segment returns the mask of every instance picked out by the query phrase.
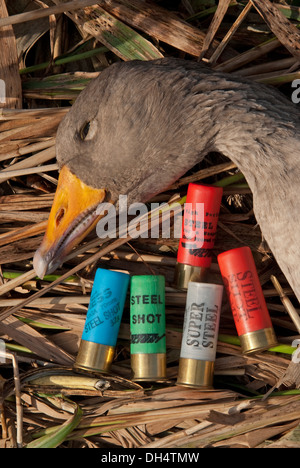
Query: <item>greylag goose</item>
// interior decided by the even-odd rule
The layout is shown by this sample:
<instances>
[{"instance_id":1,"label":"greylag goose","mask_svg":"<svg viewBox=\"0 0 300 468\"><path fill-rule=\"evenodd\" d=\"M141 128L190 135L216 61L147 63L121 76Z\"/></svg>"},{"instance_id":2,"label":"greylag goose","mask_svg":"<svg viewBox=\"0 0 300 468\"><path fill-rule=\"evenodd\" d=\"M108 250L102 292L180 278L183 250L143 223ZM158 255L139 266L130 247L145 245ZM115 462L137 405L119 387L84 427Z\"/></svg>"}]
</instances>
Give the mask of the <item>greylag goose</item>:
<instances>
[{"instance_id":1,"label":"greylag goose","mask_svg":"<svg viewBox=\"0 0 300 468\"><path fill-rule=\"evenodd\" d=\"M219 152L232 160L243 173L253 193L255 215L265 239L282 271L300 301L300 239L299 206L300 150L299 112L296 106L277 90L233 75L213 71L204 65L184 60L167 58L148 62L138 61L112 64L85 88L61 123L57 133L56 151L60 172L58 185L45 236L34 257L34 267L39 277L54 270L62 263L68 252L92 230L97 221L96 208L99 203L106 200L116 203L120 194L128 196L128 201L144 202L163 191L211 152Z\"/></svg>"}]
</instances>

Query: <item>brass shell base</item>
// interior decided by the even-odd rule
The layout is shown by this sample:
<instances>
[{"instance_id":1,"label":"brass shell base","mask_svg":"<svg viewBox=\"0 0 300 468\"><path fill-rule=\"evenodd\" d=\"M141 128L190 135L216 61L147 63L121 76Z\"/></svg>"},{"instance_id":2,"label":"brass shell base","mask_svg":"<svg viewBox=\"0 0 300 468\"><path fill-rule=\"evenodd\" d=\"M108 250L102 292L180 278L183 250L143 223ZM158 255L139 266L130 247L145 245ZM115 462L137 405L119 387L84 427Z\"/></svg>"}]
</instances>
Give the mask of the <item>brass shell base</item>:
<instances>
[{"instance_id":1,"label":"brass shell base","mask_svg":"<svg viewBox=\"0 0 300 468\"><path fill-rule=\"evenodd\" d=\"M243 354L248 354L256 352L263 351L278 345L278 342L273 328L267 328L247 333L243 335L239 336L240 341Z\"/></svg>"},{"instance_id":2,"label":"brass shell base","mask_svg":"<svg viewBox=\"0 0 300 468\"><path fill-rule=\"evenodd\" d=\"M80 346L74 367L77 368L91 371L102 372L109 372L110 366L113 360L115 348L111 346L96 343L83 340L81 340Z\"/></svg>"},{"instance_id":3,"label":"brass shell base","mask_svg":"<svg viewBox=\"0 0 300 468\"><path fill-rule=\"evenodd\" d=\"M203 282L206 275L208 269L204 267L198 267L186 264L177 263L175 268L174 285L177 289L186 290L188 287L188 283L192 281L193 282Z\"/></svg>"},{"instance_id":4,"label":"brass shell base","mask_svg":"<svg viewBox=\"0 0 300 468\"><path fill-rule=\"evenodd\" d=\"M162 380L166 379L166 355L163 353L153 353L146 354L132 354L131 357L132 381L155 381Z\"/></svg>"},{"instance_id":5,"label":"brass shell base","mask_svg":"<svg viewBox=\"0 0 300 468\"><path fill-rule=\"evenodd\" d=\"M192 387L193 388L204 388L208 390L213 388L214 362L212 361L204 361L188 358L180 358L179 365L178 375L176 385Z\"/></svg>"}]
</instances>

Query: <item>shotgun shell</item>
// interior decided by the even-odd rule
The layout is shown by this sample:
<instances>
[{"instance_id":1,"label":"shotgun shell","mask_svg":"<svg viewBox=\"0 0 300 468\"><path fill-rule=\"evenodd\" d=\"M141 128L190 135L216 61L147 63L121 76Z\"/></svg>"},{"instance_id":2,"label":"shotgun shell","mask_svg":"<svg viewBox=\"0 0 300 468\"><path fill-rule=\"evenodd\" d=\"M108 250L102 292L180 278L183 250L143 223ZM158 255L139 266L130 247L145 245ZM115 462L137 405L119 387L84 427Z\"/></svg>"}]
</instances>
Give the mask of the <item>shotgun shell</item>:
<instances>
[{"instance_id":1,"label":"shotgun shell","mask_svg":"<svg viewBox=\"0 0 300 468\"><path fill-rule=\"evenodd\" d=\"M108 372L112 363L120 325L130 279L129 274L102 269L97 269L92 290L84 328L78 354L74 367L87 370L101 372Z\"/></svg>"},{"instance_id":2,"label":"shotgun shell","mask_svg":"<svg viewBox=\"0 0 300 468\"><path fill-rule=\"evenodd\" d=\"M216 235L218 218L223 191L222 187L216 187L190 183L188 188L183 218L181 239L180 240L178 250L174 284L178 289L187 289L189 281L196 282L202 282L211 263L212 259L211 257Z\"/></svg>"},{"instance_id":3,"label":"shotgun shell","mask_svg":"<svg viewBox=\"0 0 300 468\"><path fill-rule=\"evenodd\" d=\"M204 283L190 282L188 286L186 305L180 355L178 375L176 384L191 387L197 387L212 388L218 336L221 306L222 302L223 286L214 284Z\"/></svg>"},{"instance_id":4,"label":"shotgun shell","mask_svg":"<svg viewBox=\"0 0 300 468\"><path fill-rule=\"evenodd\" d=\"M277 345L277 341L258 276L252 253L249 247L241 247L224 252L218 256L218 261L221 273L232 311L236 327L240 340L242 352L246 354L265 350Z\"/></svg>"},{"instance_id":5,"label":"shotgun shell","mask_svg":"<svg viewBox=\"0 0 300 468\"><path fill-rule=\"evenodd\" d=\"M161 276L141 275L143 276L132 276L131 281L130 304L130 320L131 342L130 348L131 356L132 379L135 381L152 381L166 379L166 345L165 322L165 278Z\"/></svg>"}]
</instances>

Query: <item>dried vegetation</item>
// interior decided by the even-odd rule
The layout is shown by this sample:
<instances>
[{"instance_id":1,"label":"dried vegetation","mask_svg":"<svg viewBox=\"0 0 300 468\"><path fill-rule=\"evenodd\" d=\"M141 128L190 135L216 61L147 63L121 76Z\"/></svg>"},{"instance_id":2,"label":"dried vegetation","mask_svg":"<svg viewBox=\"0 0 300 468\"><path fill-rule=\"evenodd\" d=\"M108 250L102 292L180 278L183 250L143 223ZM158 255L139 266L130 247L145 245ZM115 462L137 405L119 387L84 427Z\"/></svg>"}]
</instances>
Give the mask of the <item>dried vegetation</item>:
<instances>
[{"instance_id":1,"label":"dried vegetation","mask_svg":"<svg viewBox=\"0 0 300 468\"><path fill-rule=\"evenodd\" d=\"M91 79L116 60L149 59L170 55L195 60L200 58L214 68L273 85L291 97L293 80L299 79L299 36L300 2L295 1L243 0L186 0L178 1L104 0L93 6L94 1L30 0L0 1L0 78L7 83L7 102L0 105L0 338L6 345L8 359L0 364L0 447L91 447L102 448L133 447L153 448L188 447L300 447L300 428L299 365L291 361L293 339L299 338L300 331L287 313L287 298L283 304L271 279L271 274L278 279L289 301L288 306L298 314L299 305L264 241L253 214L251 192L234 165L220 154L207 158L201 167L196 167L158 198L166 201L175 196L184 196L189 181L220 182L225 188L214 255L223 250L249 244L254 254L260 279L280 344L275 350L250 356L242 356L228 304L224 300L215 373L215 390L207 392L175 386L186 295L172 288L177 243L175 239L139 240L122 239L103 242L91 235L72 254L56 275L37 279L32 268L32 257L44 233L58 178L55 156L55 139L57 126L78 94ZM130 381L129 324L127 304L122 322L112 376L76 374L72 369L83 327L95 270L99 266L129 271L133 274L158 273L166 276L167 349L168 381L139 385ZM215 256L211 272L213 282L221 282Z\"/></svg>"}]
</instances>

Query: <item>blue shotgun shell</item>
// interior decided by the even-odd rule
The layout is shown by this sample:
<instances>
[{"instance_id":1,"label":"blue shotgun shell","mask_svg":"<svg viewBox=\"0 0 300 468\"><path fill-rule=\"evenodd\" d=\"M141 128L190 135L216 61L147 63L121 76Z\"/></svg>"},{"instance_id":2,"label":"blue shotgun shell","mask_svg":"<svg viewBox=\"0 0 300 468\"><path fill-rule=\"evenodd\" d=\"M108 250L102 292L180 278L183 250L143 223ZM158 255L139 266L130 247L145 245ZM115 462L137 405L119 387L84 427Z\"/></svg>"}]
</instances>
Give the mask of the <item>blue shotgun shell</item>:
<instances>
[{"instance_id":1,"label":"blue shotgun shell","mask_svg":"<svg viewBox=\"0 0 300 468\"><path fill-rule=\"evenodd\" d=\"M116 345L118 335L130 279L129 274L102 269L97 269L95 277L83 332L82 339L96 343L111 346Z\"/></svg>"},{"instance_id":2,"label":"blue shotgun shell","mask_svg":"<svg viewBox=\"0 0 300 468\"><path fill-rule=\"evenodd\" d=\"M76 368L101 372L108 372L114 357L114 350L117 340L128 289L130 280L130 274L101 269L97 269L91 294L91 297L77 357L74 366Z\"/></svg>"}]
</instances>

